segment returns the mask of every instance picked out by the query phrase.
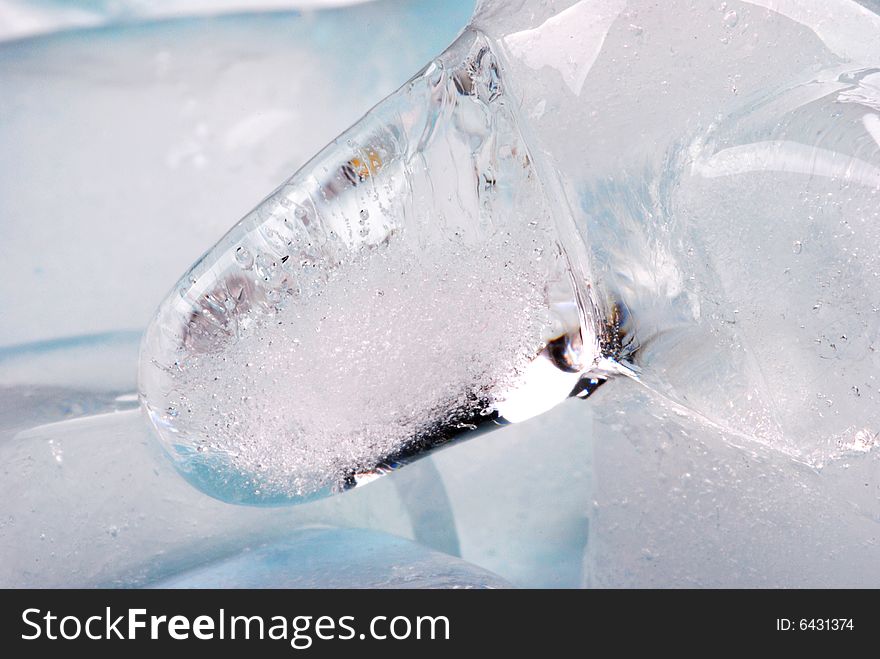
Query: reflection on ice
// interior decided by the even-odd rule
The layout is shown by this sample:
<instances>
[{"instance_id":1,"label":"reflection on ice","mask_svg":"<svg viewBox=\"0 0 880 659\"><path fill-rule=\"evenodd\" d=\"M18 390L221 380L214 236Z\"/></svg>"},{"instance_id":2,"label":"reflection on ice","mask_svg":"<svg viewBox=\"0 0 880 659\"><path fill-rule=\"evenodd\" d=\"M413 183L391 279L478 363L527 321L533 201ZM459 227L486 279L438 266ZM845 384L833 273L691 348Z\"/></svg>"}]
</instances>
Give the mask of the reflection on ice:
<instances>
[{"instance_id":1,"label":"reflection on ice","mask_svg":"<svg viewBox=\"0 0 880 659\"><path fill-rule=\"evenodd\" d=\"M790 141L767 141L727 148L718 152L701 162L694 162L695 171L707 179L753 172L769 172L794 173L831 178L845 177L853 182L870 186L880 185L880 169L863 160L837 152ZM867 130L869 123L864 120L877 115L865 115L863 121Z\"/></svg>"}]
</instances>

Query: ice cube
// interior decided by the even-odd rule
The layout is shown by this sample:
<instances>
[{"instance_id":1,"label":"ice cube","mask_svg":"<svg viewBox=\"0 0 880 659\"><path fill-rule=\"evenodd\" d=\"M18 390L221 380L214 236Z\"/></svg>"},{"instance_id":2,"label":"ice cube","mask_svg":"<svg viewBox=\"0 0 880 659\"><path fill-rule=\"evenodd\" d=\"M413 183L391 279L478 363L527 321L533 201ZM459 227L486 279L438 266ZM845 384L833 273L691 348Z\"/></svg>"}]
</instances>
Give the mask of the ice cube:
<instances>
[{"instance_id":1,"label":"ice cube","mask_svg":"<svg viewBox=\"0 0 880 659\"><path fill-rule=\"evenodd\" d=\"M357 529L312 528L298 531L281 540L248 549L150 584L158 588L462 588L470 589L507 588L511 585L496 575L454 557L428 549L410 541L375 531Z\"/></svg>"},{"instance_id":2,"label":"ice cube","mask_svg":"<svg viewBox=\"0 0 880 659\"><path fill-rule=\"evenodd\" d=\"M343 135L256 208L179 281L146 333L141 356L140 391L144 405L167 451L187 477L214 497L241 503L280 503L306 500L366 482L431 449L498 421L521 421L544 411L573 394L586 371L597 366L602 353L597 325L583 304L587 289L572 277L569 255L559 242L557 207L520 132L513 97L509 97L490 43L477 32L466 32L450 49Z\"/></svg>"}]
</instances>

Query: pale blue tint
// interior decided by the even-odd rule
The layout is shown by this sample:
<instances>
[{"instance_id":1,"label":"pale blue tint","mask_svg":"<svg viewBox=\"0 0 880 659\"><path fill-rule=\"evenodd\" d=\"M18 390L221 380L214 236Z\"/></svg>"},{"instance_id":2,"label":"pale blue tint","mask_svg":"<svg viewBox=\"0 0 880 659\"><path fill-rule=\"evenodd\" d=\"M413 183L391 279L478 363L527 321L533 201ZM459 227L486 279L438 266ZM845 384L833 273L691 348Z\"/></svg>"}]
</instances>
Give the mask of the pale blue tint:
<instances>
[{"instance_id":1,"label":"pale blue tint","mask_svg":"<svg viewBox=\"0 0 880 659\"><path fill-rule=\"evenodd\" d=\"M334 529L316 528L302 530L274 543L256 547L183 572L151 585L160 588L470 588L481 589L510 587L507 582L493 574L460 560L401 538L363 529Z\"/></svg>"}]
</instances>

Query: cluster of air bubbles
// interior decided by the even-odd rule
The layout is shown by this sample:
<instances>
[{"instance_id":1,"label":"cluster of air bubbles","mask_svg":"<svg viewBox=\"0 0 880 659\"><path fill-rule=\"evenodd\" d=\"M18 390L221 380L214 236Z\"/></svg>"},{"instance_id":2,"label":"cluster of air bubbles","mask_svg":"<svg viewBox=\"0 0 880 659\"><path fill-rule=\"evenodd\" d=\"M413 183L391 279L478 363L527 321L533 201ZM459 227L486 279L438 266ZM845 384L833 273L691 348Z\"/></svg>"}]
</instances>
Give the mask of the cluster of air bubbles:
<instances>
[{"instance_id":1,"label":"cluster of air bubbles","mask_svg":"<svg viewBox=\"0 0 880 659\"><path fill-rule=\"evenodd\" d=\"M320 284L304 288L295 302L263 316L211 351L191 355L176 379L177 405L168 410L178 432L193 439L197 453L208 451L235 473L251 479L258 494L296 496L337 484L350 471L369 469L416 439L444 427L466 423L470 416L491 414L494 394L512 386L539 349L550 321L540 262L533 256L543 235L532 231L519 241L508 235L476 245L446 240L433 246L428 254L415 252L399 241L364 251L332 271Z\"/></svg>"}]
</instances>

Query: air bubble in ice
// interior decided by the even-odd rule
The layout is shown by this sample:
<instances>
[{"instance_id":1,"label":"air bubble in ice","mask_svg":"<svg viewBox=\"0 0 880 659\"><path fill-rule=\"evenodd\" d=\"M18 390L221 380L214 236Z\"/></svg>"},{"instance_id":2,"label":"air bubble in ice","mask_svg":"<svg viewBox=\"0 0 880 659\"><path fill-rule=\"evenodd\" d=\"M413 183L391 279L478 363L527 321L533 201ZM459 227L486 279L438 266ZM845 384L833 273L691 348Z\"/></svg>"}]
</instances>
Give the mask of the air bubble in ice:
<instances>
[{"instance_id":1,"label":"air bubble in ice","mask_svg":"<svg viewBox=\"0 0 880 659\"><path fill-rule=\"evenodd\" d=\"M254 261L253 257L248 249L244 247L237 247L235 253L235 259L240 266L245 269L249 269L253 265Z\"/></svg>"},{"instance_id":2,"label":"air bubble in ice","mask_svg":"<svg viewBox=\"0 0 880 659\"><path fill-rule=\"evenodd\" d=\"M723 19L723 23L726 28L730 29L736 26L739 20L739 16L735 10L728 10L724 15Z\"/></svg>"}]
</instances>

